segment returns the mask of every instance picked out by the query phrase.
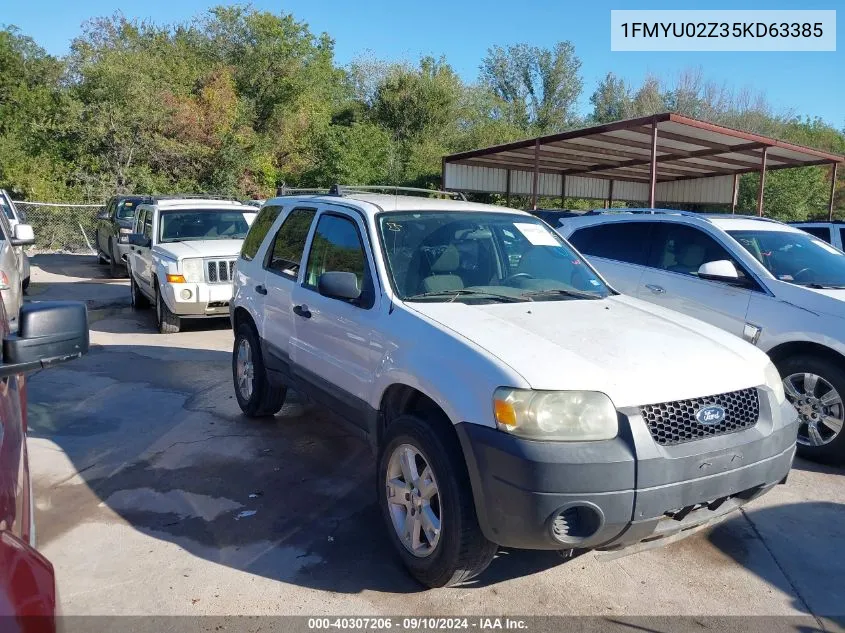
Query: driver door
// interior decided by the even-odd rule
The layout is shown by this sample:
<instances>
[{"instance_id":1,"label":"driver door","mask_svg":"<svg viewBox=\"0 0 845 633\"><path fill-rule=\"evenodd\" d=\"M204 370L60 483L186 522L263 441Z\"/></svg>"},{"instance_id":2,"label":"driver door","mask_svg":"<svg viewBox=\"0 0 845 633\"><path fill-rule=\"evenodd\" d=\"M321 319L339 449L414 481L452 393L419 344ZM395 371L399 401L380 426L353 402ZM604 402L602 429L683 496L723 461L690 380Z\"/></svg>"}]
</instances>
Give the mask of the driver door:
<instances>
[{"instance_id":1,"label":"driver door","mask_svg":"<svg viewBox=\"0 0 845 633\"><path fill-rule=\"evenodd\" d=\"M739 336L743 335L752 289L723 282L700 279L697 275L700 265L707 262L726 260L733 261L741 278L750 278L741 265L711 236L695 226L666 222L658 222L651 234L651 246L649 260L639 281L637 296L642 299L702 320Z\"/></svg>"},{"instance_id":2,"label":"driver door","mask_svg":"<svg viewBox=\"0 0 845 633\"><path fill-rule=\"evenodd\" d=\"M153 296L152 275L152 245L150 241L150 245L145 247L137 246L132 246L131 256L133 260L132 265L133 274L139 286L146 295ZM142 209L136 216L135 232L140 233L152 240L153 209Z\"/></svg>"}]
</instances>

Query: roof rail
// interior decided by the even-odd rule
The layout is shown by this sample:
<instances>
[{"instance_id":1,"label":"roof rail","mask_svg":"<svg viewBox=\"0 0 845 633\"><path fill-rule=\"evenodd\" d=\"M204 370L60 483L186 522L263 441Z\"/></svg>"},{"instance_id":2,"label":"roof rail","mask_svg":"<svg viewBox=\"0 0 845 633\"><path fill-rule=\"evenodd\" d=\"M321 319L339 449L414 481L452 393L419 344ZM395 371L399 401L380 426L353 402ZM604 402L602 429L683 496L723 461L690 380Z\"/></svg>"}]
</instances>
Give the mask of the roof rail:
<instances>
[{"instance_id":1,"label":"roof rail","mask_svg":"<svg viewBox=\"0 0 845 633\"><path fill-rule=\"evenodd\" d=\"M291 195L306 194L329 194L329 188L296 188L288 187L284 184L276 188L276 197Z\"/></svg>"},{"instance_id":2,"label":"roof rail","mask_svg":"<svg viewBox=\"0 0 845 633\"><path fill-rule=\"evenodd\" d=\"M202 200L206 199L213 200L229 201L239 203L242 201L232 196L213 194L155 194L148 197L153 201L170 200Z\"/></svg>"},{"instance_id":3,"label":"roof rail","mask_svg":"<svg viewBox=\"0 0 845 633\"><path fill-rule=\"evenodd\" d=\"M785 224L785 223L773 218L763 216L742 214L718 213L708 213L706 217L713 218L729 218L748 219L780 224Z\"/></svg>"},{"instance_id":4,"label":"roof rail","mask_svg":"<svg viewBox=\"0 0 845 633\"><path fill-rule=\"evenodd\" d=\"M328 191L329 195L340 196L357 193L363 193L383 191L393 193L397 195L404 193L433 195L432 194L457 200L466 201L466 196L461 192L453 192L421 188L389 185L353 185L349 186L345 185L335 184Z\"/></svg>"},{"instance_id":5,"label":"roof rail","mask_svg":"<svg viewBox=\"0 0 845 633\"><path fill-rule=\"evenodd\" d=\"M694 217L702 219L706 221L710 221L708 217L702 214L688 211L667 209L635 208L619 208L596 209L589 211L582 215L588 216L595 215L619 214L666 215L675 215L687 217Z\"/></svg>"}]
</instances>

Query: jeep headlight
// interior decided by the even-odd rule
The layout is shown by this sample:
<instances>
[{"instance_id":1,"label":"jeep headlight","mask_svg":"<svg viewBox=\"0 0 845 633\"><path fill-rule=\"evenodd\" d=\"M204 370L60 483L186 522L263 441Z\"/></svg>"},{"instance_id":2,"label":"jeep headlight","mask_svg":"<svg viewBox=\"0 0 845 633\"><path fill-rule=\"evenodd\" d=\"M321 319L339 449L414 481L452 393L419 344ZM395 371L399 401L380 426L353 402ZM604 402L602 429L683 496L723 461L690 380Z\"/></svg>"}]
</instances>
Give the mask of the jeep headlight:
<instances>
[{"instance_id":1,"label":"jeep headlight","mask_svg":"<svg viewBox=\"0 0 845 633\"><path fill-rule=\"evenodd\" d=\"M770 361L765 368L764 372L765 378L765 385L771 389L774 395L777 404L782 404L785 400L785 395L783 381L777 369L771 361Z\"/></svg>"},{"instance_id":2,"label":"jeep headlight","mask_svg":"<svg viewBox=\"0 0 845 633\"><path fill-rule=\"evenodd\" d=\"M181 261L182 274L186 282L191 283L198 283L203 281L203 270L202 259L198 258L188 258Z\"/></svg>"},{"instance_id":3,"label":"jeep headlight","mask_svg":"<svg viewBox=\"0 0 845 633\"><path fill-rule=\"evenodd\" d=\"M121 243L128 243L129 236L132 232L132 229L128 228L119 228L118 235L118 241Z\"/></svg>"},{"instance_id":4,"label":"jeep headlight","mask_svg":"<svg viewBox=\"0 0 845 633\"><path fill-rule=\"evenodd\" d=\"M500 388L495 391L493 399L495 420L500 430L528 439L564 441L590 441L612 439L618 434L618 421L616 409L609 397L602 393L589 391L540 391Z\"/></svg>"}]
</instances>

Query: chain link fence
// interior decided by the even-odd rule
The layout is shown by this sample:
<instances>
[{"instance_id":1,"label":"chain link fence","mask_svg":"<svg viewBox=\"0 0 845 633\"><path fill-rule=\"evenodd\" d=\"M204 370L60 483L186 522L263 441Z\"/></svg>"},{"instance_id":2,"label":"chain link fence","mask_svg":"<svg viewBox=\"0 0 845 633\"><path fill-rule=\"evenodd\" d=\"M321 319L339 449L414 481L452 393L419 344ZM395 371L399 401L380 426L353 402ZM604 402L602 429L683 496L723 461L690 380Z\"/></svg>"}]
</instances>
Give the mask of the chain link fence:
<instances>
[{"instance_id":1,"label":"chain link fence","mask_svg":"<svg viewBox=\"0 0 845 633\"><path fill-rule=\"evenodd\" d=\"M96 225L96 216L104 209L102 204L70 204L14 201L16 208L25 215L27 223L33 226L36 242L28 251L35 252L93 253Z\"/></svg>"}]
</instances>

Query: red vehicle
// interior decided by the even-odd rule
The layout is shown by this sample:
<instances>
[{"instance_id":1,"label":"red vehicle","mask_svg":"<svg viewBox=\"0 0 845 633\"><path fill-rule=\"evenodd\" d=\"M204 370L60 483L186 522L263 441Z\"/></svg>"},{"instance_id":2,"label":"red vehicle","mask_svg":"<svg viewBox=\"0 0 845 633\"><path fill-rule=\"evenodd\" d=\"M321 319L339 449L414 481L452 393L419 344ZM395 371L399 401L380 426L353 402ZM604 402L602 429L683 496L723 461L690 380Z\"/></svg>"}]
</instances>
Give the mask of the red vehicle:
<instances>
[{"instance_id":1,"label":"red vehicle","mask_svg":"<svg viewBox=\"0 0 845 633\"><path fill-rule=\"evenodd\" d=\"M0 361L0 629L5 633L45 633L55 631L57 602L55 574L51 563L35 549L34 507L26 444L27 420L26 373L78 357L88 350L88 327L86 306L78 302L45 302L25 304L20 311L18 333L11 336L5 311L0 301L0 334L2 338L2 357Z\"/></svg>"}]
</instances>

